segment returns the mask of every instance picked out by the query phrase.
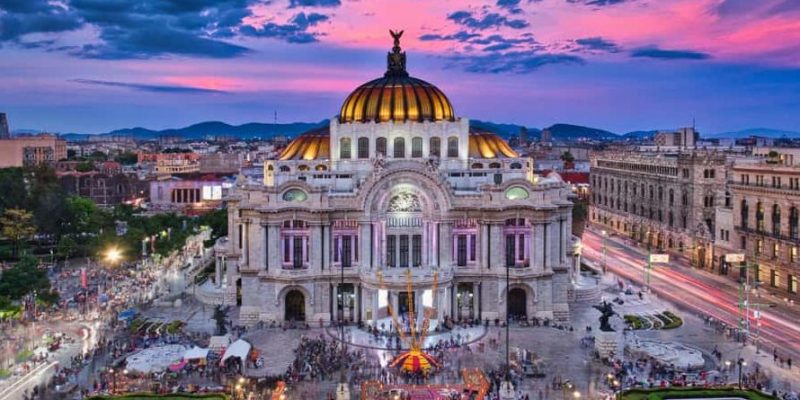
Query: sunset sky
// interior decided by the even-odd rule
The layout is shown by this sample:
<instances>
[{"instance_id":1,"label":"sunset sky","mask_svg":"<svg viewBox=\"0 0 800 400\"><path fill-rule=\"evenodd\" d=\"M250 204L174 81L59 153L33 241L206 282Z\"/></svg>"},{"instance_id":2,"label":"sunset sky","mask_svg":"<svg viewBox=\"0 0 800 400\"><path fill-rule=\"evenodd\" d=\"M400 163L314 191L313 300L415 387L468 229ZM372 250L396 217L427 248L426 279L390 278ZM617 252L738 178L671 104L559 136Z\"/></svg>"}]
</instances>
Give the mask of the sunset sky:
<instances>
[{"instance_id":1,"label":"sunset sky","mask_svg":"<svg viewBox=\"0 0 800 400\"><path fill-rule=\"evenodd\" d=\"M699 130L709 133L759 127L800 131L800 0L508 0L484 1L318 0L0 0L0 112L7 112L12 129L33 128L61 132L97 133L124 127L171 128L209 120L232 123L271 122L276 111L280 122L317 121L336 115L346 95L360 84L383 74L391 40L388 29L404 30L401 47L407 52L409 73L438 86L448 95L458 116L539 127L563 121L621 132L686 126L695 119Z\"/></svg>"}]
</instances>

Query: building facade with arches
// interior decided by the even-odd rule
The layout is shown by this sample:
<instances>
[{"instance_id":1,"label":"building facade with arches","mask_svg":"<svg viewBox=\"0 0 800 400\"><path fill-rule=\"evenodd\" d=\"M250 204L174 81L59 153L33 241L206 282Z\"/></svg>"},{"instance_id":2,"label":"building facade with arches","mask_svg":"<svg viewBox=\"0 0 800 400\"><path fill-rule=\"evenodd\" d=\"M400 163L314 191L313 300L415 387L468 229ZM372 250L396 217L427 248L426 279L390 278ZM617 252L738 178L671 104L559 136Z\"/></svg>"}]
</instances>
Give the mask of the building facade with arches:
<instances>
[{"instance_id":1,"label":"building facade with arches","mask_svg":"<svg viewBox=\"0 0 800 400\"><path fill-rule=\"evenodd\" d=\"M599 227L633 239L654 252L668 252L685 255L695 266L708 269L713 268L716 213L714 209L731 203L730 193L726 191L726 158L724 154L706 150L691 150L680 152L605 152L596 154L591 157L590 183L591 187L591 204L589 208L589 219Z\"/></svg>"},{"instance_id":2,"label":"building facade with arches","mask_svg":"<svg viewBox=\"0 0 800 400\"><path fill-rule=\"evenodd\" d=\"M373 323L394 315L426 315L434 319L505 319L507 305L511 315L521 318L548 318L566 322L569 317L568 293L575 268L576 241L571 234L571 190L556 173L545 177L534 174L532 159L518 156L499 136L472 126L467 118L457 117L448 98L436 86L408 75L405 68L405 54L397 44L387 56L387 70L383 77L368 82L353 91L328 126L310 131L294 139L275 160L265 162L263 183L239 182L230 192L228 200L229 237L219 254L236 284L227 294L231 304L238 295L242 322L299 320L309 322L336 320Z\"/></svg>"}]
</instances>

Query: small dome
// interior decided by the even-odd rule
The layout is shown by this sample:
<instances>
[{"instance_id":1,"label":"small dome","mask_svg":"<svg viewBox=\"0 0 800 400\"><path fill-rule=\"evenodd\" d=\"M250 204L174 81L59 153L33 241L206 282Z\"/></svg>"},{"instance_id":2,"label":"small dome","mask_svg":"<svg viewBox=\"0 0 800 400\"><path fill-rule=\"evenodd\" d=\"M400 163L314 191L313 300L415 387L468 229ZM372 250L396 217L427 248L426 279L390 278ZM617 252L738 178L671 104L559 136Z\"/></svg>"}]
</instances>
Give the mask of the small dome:
<instances>
[{"instance_id":1,"label":"small dome","mask_svg":"<svg viewBox=\"0 0 800 400\"><path fill-rule=\"evenodd\" d=\"M302 134L293 140L281 153L278 159L282 161L285 160L305 160L328 159L330 151L329 128L326 126Z\"/></svg>"},{"instance_id":2,"label":"small dome","mask_svg":"<svg viewBox=\"0 0 800 400\"><path fill-rule=\"evenodd\" d=\"M501 158L505 157L514 158L519 156L506 142L493 132L486 131L471 127L469 137L469 157L474 158Z\"/></svg>"},{"instance_id":3,"label":"small dome","mask_svg":"<svg viewBox=\"0 0 800 400\"><path fill-rule=\"evenodd\" d=\"M345 100L340 110L339 123L366 122L444 121L451 121L455 120L453 108L449 100L442 91L435 86L425 81L409 76L406 70L406 63L405 52L401 51L399 42L402 32L390 32L394 40L394 46L387 56L387 70L383 77L368 82L355 89Z\"/></svg>"}]
</instances>

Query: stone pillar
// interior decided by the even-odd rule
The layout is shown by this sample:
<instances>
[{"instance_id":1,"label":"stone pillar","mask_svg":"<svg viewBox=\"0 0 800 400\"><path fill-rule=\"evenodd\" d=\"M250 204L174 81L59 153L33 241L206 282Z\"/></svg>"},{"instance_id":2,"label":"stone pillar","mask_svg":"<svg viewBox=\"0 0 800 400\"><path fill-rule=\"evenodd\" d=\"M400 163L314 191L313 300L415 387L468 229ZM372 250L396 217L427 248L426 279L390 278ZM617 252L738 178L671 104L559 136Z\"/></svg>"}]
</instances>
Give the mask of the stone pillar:
<instances>
[{"instance_id":1,"label":"stone pillar","mask_svg":"<svg viewBox=\"0 0 800 400\"><path fill-rule=\"evenodd\" d=\"M358 252L358 264L363 269L368 269L371 264L370 256L372 245L372 241L370 235L370 229L371 223L367 221L359 222L358 243L358 247L352 250Z\"/></svg>"},{"instance_id":2,"label":"stone pillar","mask_svg":"<svg viewBox=\"0 0 800 400\"><path fill-rule=\"evenodd\" d=\"M310 241L309 247L310 249L310 253L309 257L310 263L309 270L316 271L321 270L322 254L322 249L320 245L322 237L322 229L321 225L312 225L309 239Z\"/></svg>"},{"instance_id":3,"label":"stone pillar","mask_svg":"<svg viewBox=\"0 0 800 400\"><path fill-rule=\"evenodd\" d=\"M491 224L491 229L489 238L491 253L490 252L491 265L487 266L490 268L505 268L505 251L503 230L503 226L500 224Z\"/></svg>"},{"instance_id":4,"label":"stone pillar","mask_svg":"<svg viewBox=\"0 0 800 400\"><path fill-rule=\"evenodd\" d=\"M266 250L267 257L266 264L268 269L281 269L281 264L282 250L280 238L280 233L278 225L270 222L266 227L267 231L267 252Z\"/></svg>"},{"instance_id":5,"label":"stone pillar","mask_svg":"<svg viewBox=\"0 0 800 400\"><path fill-rule=\"evenodd\" d=\"M452 246L451 223L447 222L443 222L439 224L439 253L440 263L439 268L451 266L452 262Z\"/></svg>"},{"instance_id":6,"label":"stone pillar","mask_svg":"<svg viewBox=\"0 0 800 400\"><path fill-rule=\"evenodd\" d=\"M536 224L532 225L533 232L531 240L531 265L534 271L544 271L543 246L544 246L543 231L544 228L542 224Z\"/></svg>"},{"instance_id":7,"label":"stone pillar","mask_svg":"<svg viewBox=\"0 0 800 400\"><path fill-rule=\"evenodd\" d=\"M489 226L488 224L480 224L478 228L477 247L477 253L476 255L479 268L484 269L488 268L490 265L486 264L490 262L487 258L487 249L490 256L493 251L499 251L499 249L494 249L488 250L489 242L490 239ZM492 233L497 234L497 231Z\"/></svg>"}]
</instances>

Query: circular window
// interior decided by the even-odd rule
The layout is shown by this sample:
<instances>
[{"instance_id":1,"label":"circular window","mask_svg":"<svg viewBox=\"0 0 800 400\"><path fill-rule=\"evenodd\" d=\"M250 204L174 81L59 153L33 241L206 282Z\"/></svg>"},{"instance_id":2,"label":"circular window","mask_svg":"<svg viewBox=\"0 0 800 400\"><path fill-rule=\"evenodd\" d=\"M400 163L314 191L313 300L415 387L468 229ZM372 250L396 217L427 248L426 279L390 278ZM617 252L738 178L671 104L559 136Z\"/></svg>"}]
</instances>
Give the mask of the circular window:
<instances>
[{"instance_id":1,"label":"circular window","mask_svg":"<svg viewBox=\"0 0 800 400\"><path fill-rule=\"evenodd\" d=\"M290 189L283 193L283 200L286 201L297 202L301 202L306 201L308 197L307 193L299 189Z\"/></svg>"},{"instance_id":2,"label":"circular window","mask_svg":"<svg viewBox=\"0 0 800 400\"><path fill-rule=\"evenodd\" d=\"M529 195L528 191L524 188L517 186L507 189L505 194L507 199L512 200L519 200L528 199Z\"/></svg>"}]
</instances>

